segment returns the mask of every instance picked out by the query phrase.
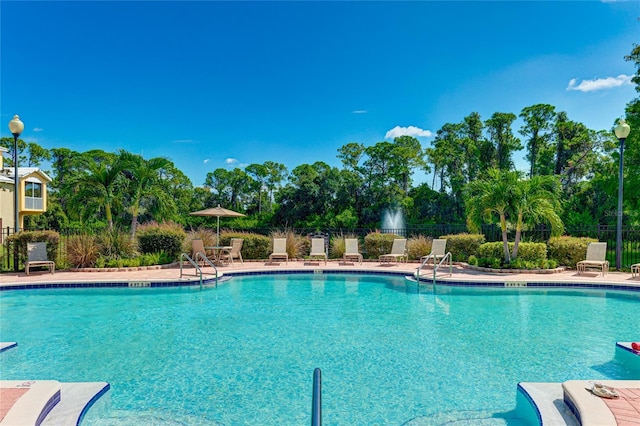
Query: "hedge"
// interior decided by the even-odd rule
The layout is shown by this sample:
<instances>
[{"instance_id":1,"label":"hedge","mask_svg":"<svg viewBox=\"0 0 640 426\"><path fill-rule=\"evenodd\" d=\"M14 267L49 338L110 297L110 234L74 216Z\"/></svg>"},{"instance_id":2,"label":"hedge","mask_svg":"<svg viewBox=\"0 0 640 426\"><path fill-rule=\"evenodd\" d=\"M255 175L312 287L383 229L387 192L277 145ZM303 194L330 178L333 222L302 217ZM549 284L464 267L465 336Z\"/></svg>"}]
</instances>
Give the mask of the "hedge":
<instances>
[{"instance_id":1,"label":"hedge","mask_svg":"<svg viewBox=\"0 0 640 426\"><path fill-rule=\"evenodd\" d=\"M24 263L27 259L27 243L32 242L47 242L47 259L58 263L58 251L60 236L57 231L22 231L7 237L7 241L10 243L17 244L19 256L19 263Z\"/></svg>"},{"instance_id":2,"label":"hedge","mask_svg":"<svg viewBox=\"0 0 640 426\"><path fill-rule=\"evenodd\" d=\"M474 234L462 233L460 234L456 234L440 236L439 239L447 239L446 251L452 253L453 261L460 262L466 262L471 255L477 255L480 245L485 242L485 236L482 234Z\"/></svg>"},{"instance_id":3,"label":"hedge","mask_svg":"<svg viewBox=\"0 0 640 426\"><path fill-rule=\"evenodd\" d=\"M372 232L365 236L364 240L364 244L367 258L372 259L377 259L381 255L390 253L392 248L394 239L404 239L405 237L393 234L383 234L379 232Z\"/></svg>"},{"instance_id":4,"label":"hedge","mask_svg":"<svg viewBox=\"0 0 640 426\"><path fill-rule=\"evenodd\" d=\"M271 242L271 238L263 235L246 232L222 232L220 235L220 244L222 245L231 246L231 238L238 238L243 239L243 243L241 253L244 260L251 259L267 259L272 251Z\"/></svg>"},{"instance_id":5,"label":"hedge","mask_svg":"<svg viewBox=\"0 0 640 426\"><path fill-rule=\"evenodd\" d=\"M597 239L584 237L578 237L563 236L559 237L553 237L548 240L548 258L557 260L558 264L572 268L576 267L577 262L585 260L586 256L587 247L590 242L597 242Z\"/></svg>"},{"instance_id":6,"label":"hedge","mask_svg":"<svg viewBox=\"0 0 640 426\"><path fill-rule=\"evenodd\" d=\"M545 243L522 242L518 246L518 254L517 259L524 261L532 261L536 262L547 258L547 247ZM504 245L502 241L496 242L485 243L481 245L478 250L478 257L483 258L489 258L504 259ZM508 245L510 253L513 251L514 243L509 241Z\"/></svg>"},{"instance_id":7,"label":"hedge","mask_svg":"<svg viewBox=\"0 0 640 426\"><path fill-rule=\"evenodd\" d=\"M140 252L144 254L148 254L164 252L172 259L178 259L182 251L183 243L186 237L186 234L180 225L169 223L160 224L154 223L150 223L138 227L136 235Z\"/></svg>"}]
</instances>

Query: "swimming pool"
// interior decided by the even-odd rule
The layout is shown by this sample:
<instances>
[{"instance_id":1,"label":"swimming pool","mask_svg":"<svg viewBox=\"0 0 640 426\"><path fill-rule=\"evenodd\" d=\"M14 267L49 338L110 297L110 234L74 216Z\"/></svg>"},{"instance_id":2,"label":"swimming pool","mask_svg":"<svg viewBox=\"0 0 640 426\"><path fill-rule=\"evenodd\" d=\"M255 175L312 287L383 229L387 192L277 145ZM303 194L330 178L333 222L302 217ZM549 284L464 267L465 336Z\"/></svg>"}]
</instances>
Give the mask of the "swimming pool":
<instances>
[{"instance_id":1,"label":"swimming pool","mask_svg":"<svg viewBox=\"0 0 640 426\"><path fill-rule=\"evenodd\" d=\"M215 289L172 288L11 291L0 293L0 341L19 341L19 347L2 353L1 379L52 379L64 382L107 381L111 384L110 410L90 410L84 424L221 424L297 425L310 423L312 371L317 366L323 371L323 416L326 424L339 425L371 424L438 424L460 419L486 419L509 424L522 423L515 410L516 386L519 381L558 382L573 379L629 379L634 374L613 358L615 342L631 340L640 328L638 293L597 291L457 288L442 286L419 288L401 277L325 274L238 276Z\"/></svg>"}]
</instances>

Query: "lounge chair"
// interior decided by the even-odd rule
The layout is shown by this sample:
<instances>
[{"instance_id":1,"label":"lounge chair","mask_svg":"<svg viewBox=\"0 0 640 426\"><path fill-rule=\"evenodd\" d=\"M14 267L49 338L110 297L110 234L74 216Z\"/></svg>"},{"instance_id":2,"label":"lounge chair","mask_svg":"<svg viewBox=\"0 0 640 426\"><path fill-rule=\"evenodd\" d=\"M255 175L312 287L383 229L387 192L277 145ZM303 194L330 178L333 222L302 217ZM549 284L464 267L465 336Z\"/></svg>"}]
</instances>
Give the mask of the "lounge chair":
<instances>
[{"instance_id":1,"label":"lounge chair","mask_svg":"<svg viewBox=\"0 0 640 426\"><path fill-rule=\"evenodd\" d=\"M447 239L433 239L432 242L431 254L421 257L421 263L426 261L425 265L429 263L430 260L433 260L434 266L438 260L444 258L446 255L446 247Z\"/></svg>"},{"instance_id":2,"label":"lounge chair","mask_svg":"<svg viewBox=\"0 0 640 426\"><path fill-rule=\"evenodd\" d=\"M357 261L362 265L363 257L359 251L358 246L358 238L345 238L345 251L343 255L343 262L352 261Z\"/></svg>"},{"instance_id":3,"label":"lounge chair","mask_svg":"<svg viewBox=\"0 0 640 426\"><path fill-rule=\"evenodd\" d=\"M312 238L311 243L311 248L309 256L309 260L319 259L320 260L324 260L326 266L327 260L327 254L325 248L325 238Z\"/></svg>"},{"instance_id":4,"label":"lounge chair","mask_svg":"<svg viewBox=\"0 0 640 426\"><path fill-rule=\"evenodd\" d=\"M284 259L286 264L288 261L288 254L286 248L286 238L273 238L273 252L269 256L269 260L272 264L274 259Z\"/></svg>"},{"instance_id":5,"label":"lounge chair","mask_svg":"<svg viewBox=\"0 0 640 426\"><path fill-rule=\"evenodd\" d=\"M632 278L634 278L640 275L640 263L635 264L631 265L631 268Z\"/></svg>"},{"instance_id":6,"label":"lounge chair","mask_svg":"<svg viewBox=\"0 0 640 426\"><path fill-rule=\"evenodd\" d=\"M579 275L585 272L587 268L600 268L604 277L608 271L609 267L609 263L606 259L606 252L607 242L593 242L588 244L587 248L586 259L577 263L577 271Z\"/></svg>"},{"instance_id":7,"label":"lounge chair","mask_svg":"<svg viewBox=\"0 0 640 426\"><path fill-rule=\"evenodd\" d=\"M391 253L378 256L380 263L397 263L400 261L407 261L406 246L407 239L394 239L392 247Z\"/></svg>"},{"instance_id":8,"label":"lounge chair","mask_svg":"<svg viewBox=\"0 0 640 426\"><path fill-rule=\"evenodd\" d=\"M243 261L241 251L243 244L243 239L235 238L231 238L231 245L229 249L222 249L220 253L220 261L223 262L231 263L232 266L234 266L234 259L238 259L243 265Z\"/></svg>"},{"instance_id":9,"label":"lounge chair","mask_svg":"<svg viewBox=\"0 0 640 426\"><path fill-rule=\"evenodd\" d=\"M46 266L49 268L49 272L53 274L55 270L55 262L51 261L47 258L47 249L46 251L47 243L45 242L36 242L34 243L27 243L27 250L28 258L25 264L25 274L29 276L30 268L34 266Z\"/></svg>"}]
</instances>

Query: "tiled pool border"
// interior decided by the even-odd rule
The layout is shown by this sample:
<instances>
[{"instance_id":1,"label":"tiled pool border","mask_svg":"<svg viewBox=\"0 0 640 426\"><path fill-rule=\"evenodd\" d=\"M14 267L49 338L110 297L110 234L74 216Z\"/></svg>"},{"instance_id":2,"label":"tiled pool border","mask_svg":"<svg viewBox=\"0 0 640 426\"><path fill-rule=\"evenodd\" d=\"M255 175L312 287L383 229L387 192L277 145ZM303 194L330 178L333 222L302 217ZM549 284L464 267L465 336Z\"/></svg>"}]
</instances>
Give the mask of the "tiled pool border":
<instances>
[{"instance_id":1,"label":"tiled pool border","mask_svg":"<svg viewBox=\"0 0 640 426\"><path fill-rule=\"evenodd\" d=\"M632 284L587 282L547 281L515 281L511 280L495 281L477 281L471 280L463 281L444 278L436 279L436 285L448 287L477 287L515 289L535 288L539 289L552 288L622 291L640 292L640 286ZM66 283L62 282L49 282L29 284L9 284L0 286L0 291L69 288L132 288L149 287L153 288L199 286L201 282L197 279L187 280L149 280L140 279L136 280L94 281ZM307 270L293 269L280 269L276 270L246 271L226 271L224 276L218 279L218 283L223 283L233 277L268 275L316 275L328 274L388 276L405 277L409 280L416 282L414 277L407 275L407 271L380 271L337 269L311 269ZM202 285L210 285L215 283L215 278L202 279ZM421 280L421 285L433 285L432 279ZM143 282L146 285L138 285Z\"/></svg>"}]
</instances>

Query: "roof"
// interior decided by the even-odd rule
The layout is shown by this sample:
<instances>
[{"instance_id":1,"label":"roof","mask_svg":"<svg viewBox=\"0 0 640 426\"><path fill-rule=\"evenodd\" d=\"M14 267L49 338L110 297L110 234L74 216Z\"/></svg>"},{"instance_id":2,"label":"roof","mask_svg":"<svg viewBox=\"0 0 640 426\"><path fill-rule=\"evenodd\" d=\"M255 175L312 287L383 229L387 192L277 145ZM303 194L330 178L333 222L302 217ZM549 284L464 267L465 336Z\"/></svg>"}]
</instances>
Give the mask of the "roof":
<instances>
[{"instance_id":1,"label":"roof","mask_svg":"<svg viewBox=\"0 0 640 426\"><path fill-rule=\"evenodd\" d=\"M18 167L18 176L20 180L34 173L36 173L42 177L46 182L51 182L52 180L49 176L37 167ZM0 170L0 182L14 183L14 167L6 167Z\"/></svg>"}]
</instances>

